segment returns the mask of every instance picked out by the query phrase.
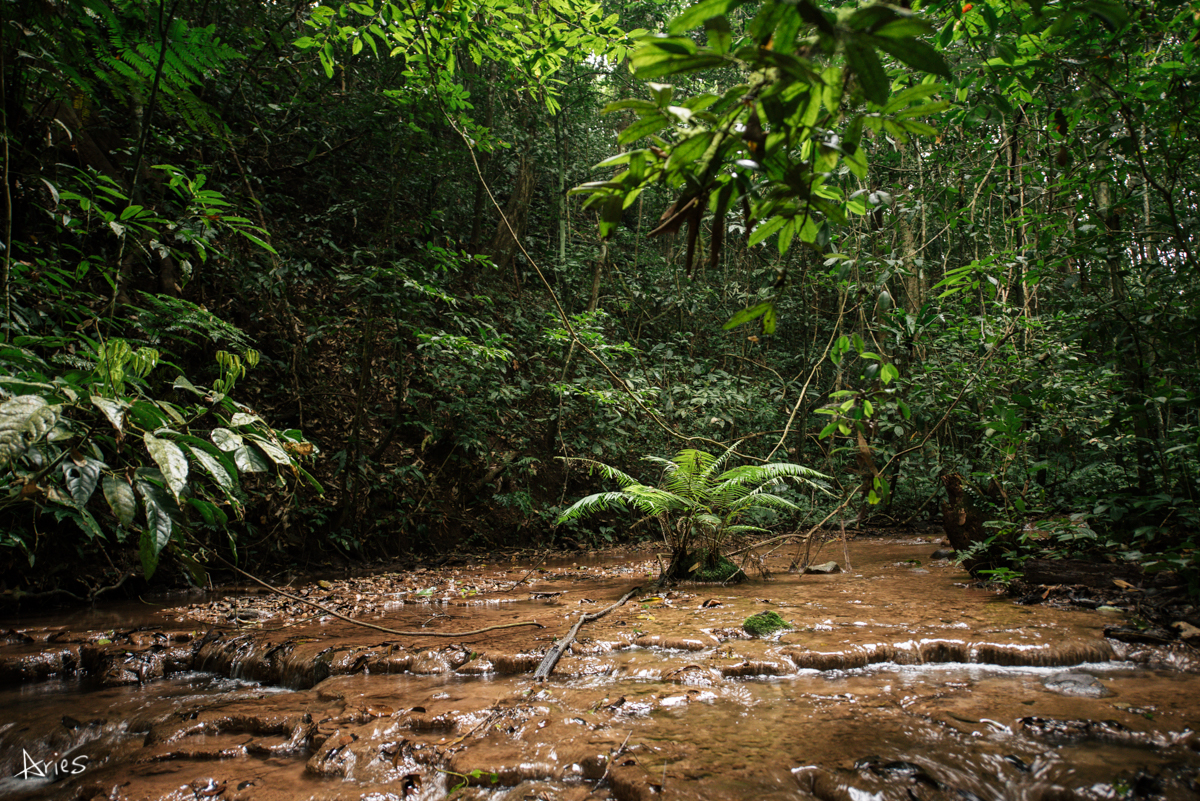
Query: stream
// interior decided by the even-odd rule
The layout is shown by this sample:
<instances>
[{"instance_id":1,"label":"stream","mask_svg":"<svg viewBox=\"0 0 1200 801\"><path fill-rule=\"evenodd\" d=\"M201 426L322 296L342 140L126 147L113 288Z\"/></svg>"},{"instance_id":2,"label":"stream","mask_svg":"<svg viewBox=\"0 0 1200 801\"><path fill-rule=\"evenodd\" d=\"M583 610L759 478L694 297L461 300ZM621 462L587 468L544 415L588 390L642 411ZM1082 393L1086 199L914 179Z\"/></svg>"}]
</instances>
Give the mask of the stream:
<instances>
[{"instance_id":1,"label":"stream","mask_svg":"<svg viewBox=\"0 0 1200 801\"><path fill-rule=\"evenodd\" d=\"M1200 661L1190 645L1134 646L1104 638L1104 627L1129 620L1120 610L1019 605L993 588L974 587L962 567L929 557L938 545L927 538L854 540L847 568L840 545L830 549L843 571L824 575L789 575L790 552L766 557L771 576L729 586L683 585L662 593L649 590L659 564L644 554L561 560L541 565L484 563L290 585L287 591L364 622L409 633L402 636L355 626L310 605L252 589L163 608L128 603L57 616L29 613L0 622L0 799L443 799L703 799L1191 799L1200 797ZM585 613L597 613L637 586L647 588L602 618L586 623L547 681L531 678L543 655ZM793 627L761 638L746 634L742 621L764 610L776 612Z\"/></svg>"}]
</instances>

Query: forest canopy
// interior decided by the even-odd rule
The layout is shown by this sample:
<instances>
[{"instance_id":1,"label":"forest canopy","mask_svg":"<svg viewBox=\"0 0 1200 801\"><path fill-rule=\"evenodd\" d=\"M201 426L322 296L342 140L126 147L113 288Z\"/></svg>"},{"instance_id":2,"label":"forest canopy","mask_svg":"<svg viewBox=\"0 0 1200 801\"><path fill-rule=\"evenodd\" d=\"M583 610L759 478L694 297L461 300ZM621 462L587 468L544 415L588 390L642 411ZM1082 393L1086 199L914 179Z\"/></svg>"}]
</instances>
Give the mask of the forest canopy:
<instances>
[{"instance_id":1,"label":"forest canopy","mask_svg":"<svg viewBox=\"0 0 1200 801\"><path fill-rule=\"evenodd\" d=\"M225 0L7 0L0 6L4 195L0 380L0 551L6 597L32 591L86 599L153 579L201 584L223 563L312 567L466 548L594 546L658 532L619 511L557 524L574 500L599 488L582 464L595 461L652 486L643 457L730 449L746 464L795 463L827 478L773 489L786 502L747 521L773 535L803 531L825 519L902 527L938 518L944 506L980 521L973 566L1010 578L1031 558L1077 557L1183 571L1195 590L1200 491L1197 103L1199 16L1188 2L735 2L229 2Z\"/></svg>"}]
</instances>

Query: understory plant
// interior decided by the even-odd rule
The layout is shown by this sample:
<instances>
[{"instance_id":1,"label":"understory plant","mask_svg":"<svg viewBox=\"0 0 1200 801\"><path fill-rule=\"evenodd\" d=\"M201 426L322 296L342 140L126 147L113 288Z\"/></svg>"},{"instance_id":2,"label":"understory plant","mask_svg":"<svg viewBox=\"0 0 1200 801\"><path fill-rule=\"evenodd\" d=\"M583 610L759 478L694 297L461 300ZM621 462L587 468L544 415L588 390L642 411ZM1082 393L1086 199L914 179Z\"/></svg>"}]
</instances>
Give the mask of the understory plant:
<instances>
[{"instance_id":1,"label":"understory plant","mask_svg":"<svg viewBox=\"0 0 1200 801\"><path fill-rule=\"evenodd\" d=\"M614 467L591 459L577 458L568 460L582 463L621 485L619 490L596 493L580 499L563 512L557 520L561 524L616 507L633 508L658 521L672 560L660 578L660 584L673 579L727 581L740 571L725 558L727 553L749 542L754 535L771 533L767 528L745 520L759 521L764 513L800 511L798 505L776 493L790 481L826 491L819 481L829 477L802 466L785 462L725 468L740 443L735 443L718 456L696 449L683 449L670 459L647 455L644 460L660 466L664 472L658 486L645 485Z\"/></svg>"}]
</instances>

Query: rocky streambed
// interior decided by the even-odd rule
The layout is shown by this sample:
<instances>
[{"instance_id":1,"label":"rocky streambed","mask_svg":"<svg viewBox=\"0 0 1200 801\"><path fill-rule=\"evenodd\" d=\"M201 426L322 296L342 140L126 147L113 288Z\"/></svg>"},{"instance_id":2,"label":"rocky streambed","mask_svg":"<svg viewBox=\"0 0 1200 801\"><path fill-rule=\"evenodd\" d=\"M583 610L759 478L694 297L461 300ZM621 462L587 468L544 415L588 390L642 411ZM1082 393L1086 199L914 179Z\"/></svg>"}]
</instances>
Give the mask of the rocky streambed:
<instances>
[{"instance_id":1,"label":"rocky streambed","mask_svg":"<svg viewBox=\"0 0 1200 801\"><path fill-rule=\"evenodd\" d=\"M385 799L389 798L596 799L926 799L1193 798L1200 794L1200 677L1195 649L1186 643L1133 644L1104 636L1115 625L1136 628L1138 621L1118 601L1095 608L1020 605L991 589L970 586L966 573L948 561L930 559L935 543L910 539L852 542L853 569L822 575L788 575L786 558L766 560L774 577L733 586L686 585L664 593L641 592L602 618L587 622L546 681L532 679L543 656L583 615L598 612L657 575L657 562L636 558L545 566L483 564L288 586L292 601L263 591L233 594L192 605L63 619L31 617L4 621L0 659L0 797L83 799ZM743 620L766 610L778 614L792 627L758 638L745 633ZM360 628L331 612L405 634Z\"/></svg>"}]
</instances>

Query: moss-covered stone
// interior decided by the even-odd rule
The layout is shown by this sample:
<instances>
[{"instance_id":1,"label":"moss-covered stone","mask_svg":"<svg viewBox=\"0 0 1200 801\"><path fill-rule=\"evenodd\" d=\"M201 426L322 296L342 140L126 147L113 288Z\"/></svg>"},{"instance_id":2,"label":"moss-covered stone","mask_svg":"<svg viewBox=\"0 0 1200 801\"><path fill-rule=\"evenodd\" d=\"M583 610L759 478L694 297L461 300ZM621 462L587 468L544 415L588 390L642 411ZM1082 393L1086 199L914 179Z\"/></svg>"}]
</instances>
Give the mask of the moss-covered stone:
<instances>
[{"instance_id":1,"label":"moss-covered stone","mask_svg":"<svg viewBox=\"0 0 1200 801\"><path fill-rule=\"evenodd\" d=\"M744 631L753 636L762 637L782 629L789 629L793 627L774 611L766 611L748 617L743 624Z\"/></svg>"},{"instance_id":2,"label":"moss-covered stone","mask_svg":"<svg viewBox=\"0 0 1200 801\"><path fill-rule=\"evenodd\" d=\"M736 576L739 580L743 577L740 573L740 568L724 556L719 556L714 560L706 561L702 566L690 575L691 580L703 582L720 583L727 582Z\"/></svg>"}]
</instances>

